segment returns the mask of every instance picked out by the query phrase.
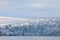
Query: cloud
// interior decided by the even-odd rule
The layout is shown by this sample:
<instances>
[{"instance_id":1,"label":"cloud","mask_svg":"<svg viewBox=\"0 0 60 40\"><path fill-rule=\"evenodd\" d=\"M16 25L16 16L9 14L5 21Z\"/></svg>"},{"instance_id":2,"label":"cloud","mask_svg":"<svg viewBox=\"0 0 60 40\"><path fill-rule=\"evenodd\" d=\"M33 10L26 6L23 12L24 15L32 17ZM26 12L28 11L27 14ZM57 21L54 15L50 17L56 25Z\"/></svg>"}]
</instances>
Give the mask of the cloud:
<instances>
[{"instance_id":1,"label":"cloud","mask_svg":"<svg viewBox=\"0 0 60 40\"><path fill-rule=\"evenodd\" d=\"M0 0L0 12L4 12L5 10L9 9L10 6L11 8L10 3L10 2L5 0L4 2L4 0Z\"/></svg>"},{"instance_id":2,"label":"cloud","mask_svg":"<svg viewBox=\"0 0 60 40\"><path fill-rule=\"evenodd\" d=\"M20 18L8 17L0 16L0 25L5 24L3 25L7 24L19 22L21 19Z\"/></svg>"},{"instance_id":3,"label":"cloud","mask_svg":"<svg viewBox=\"0 0 60 40\"><path fill-rule=\"evenodd\" d=\"M7 12L9 9L9 11L17 7L14 7L17 5L14 5L14 2L7 0L0 0L0 12Z\"/></svg>"},{"instance_id":4,"label":"cloud","mask_svg":"<svg viewBox=\"0 0 60 40\"><path fill-rule=\"evenodd\" d=\"M44 8L48 5L47 4L41 3L28 3L30 4L26 4L21 7L24 7L35 8L43 9Z\"/></svg>"},{"instance_id":5,"label":"cloud","mask_svg":"<svg viewBox=\"0 0 60 40\"><path fill-rule=\"evenodd\" d=\"M60 0L34 0L30 3L28 3L21 6L24 7L29 8L40 9L59 9L60 7Z\"/></svg>"},{"instance_id":6,"label":"cloud","mask_svg":"<svg viewBox=\"0 0 60 40\"><path fill-rule=\"evenodd\" d=\"M0 0L0 7L5 7L9 6L9 2L7 1L2 1Z\"/></svg>"},{"instance_id":7,"label":"cloud","mask_svg":"<svg viewBox=\"0 0 60 40\"><path fill-rule=\"evenodd\" d=\"M22 6L23 7L29 8L40 9L51 9L55 10L58 9L56 10L60 9L60 0L34 0L30 3L28 3Z\"/></svg>"},{"instance_id":8,"label":"cloud","mask_svg":"<svg viewBox=\"0 0 60 40\"><path fill-rule=\"evenodd\" d=\"M60 0L49 0L49 2L57 4L60 4Z\"/></svg>"},{"instance_id":9,"label":"cloud","mask_svg":"<svg viewBox=\"0 0 60 40\"><path fill-rule=\"evenodd\" d=\"M0 25L4 25L7 24L5 25L10 24L21 23L22 21L25 22L23 21L28 21L30 19L28 18L22 18L10 17L0 16Z\"/></svg>"},{"instance_id":10,"label":"cloud","mask_svg":"<svg viewBox=\"0 0 60 40\"><path fill-rule=\"evenodd\" d=\"M46 14L48 14L49 15L49 12L50 14L53 14L58 12L58 15L60 12L59 10L60 10L60 0L0 0L0 15L3 15L3 16L15 16L15 17L32 17L33 15L35 17L39 16L39 17L43 15L43 16L46 15L47 16ZM41 14L43 14L41 15ZM50 16L52 16L50 15Z\"/></svg>"}]
</instances>

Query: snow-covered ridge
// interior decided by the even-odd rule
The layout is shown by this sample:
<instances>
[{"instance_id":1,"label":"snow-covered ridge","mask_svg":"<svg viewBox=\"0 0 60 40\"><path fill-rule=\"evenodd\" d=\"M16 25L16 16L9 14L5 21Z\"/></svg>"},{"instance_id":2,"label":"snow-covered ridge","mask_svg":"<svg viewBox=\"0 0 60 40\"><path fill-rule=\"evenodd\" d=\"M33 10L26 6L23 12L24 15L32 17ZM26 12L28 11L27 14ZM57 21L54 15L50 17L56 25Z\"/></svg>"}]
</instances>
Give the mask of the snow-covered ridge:
<instances>
[{"instance_id":1,"label":"snow-covered ridge","mask_svg":"<svg viewBox=\"0 0 60 40\"><path fill-rule=\"evenodd\" d=\"M8 17L0 17L0 26L7 25L12 24L10 25L17 26L22 26L27 25L25 26L34 25L44 24L42 25L47 24L52 24L50 25L55 24L57 24L57 22L60 22L60 18L58 17L49 17L37 18L20 18Z\"/></svg>"}]
</instances>

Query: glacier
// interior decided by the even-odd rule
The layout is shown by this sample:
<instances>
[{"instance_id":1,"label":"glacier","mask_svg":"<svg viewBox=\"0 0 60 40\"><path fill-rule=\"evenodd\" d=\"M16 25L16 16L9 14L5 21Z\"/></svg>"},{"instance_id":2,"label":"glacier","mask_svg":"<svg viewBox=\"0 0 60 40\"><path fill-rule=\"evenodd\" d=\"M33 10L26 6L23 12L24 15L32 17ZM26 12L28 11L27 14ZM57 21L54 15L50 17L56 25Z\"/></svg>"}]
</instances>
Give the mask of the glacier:
<instances>
[{"instance_id":1,"label":"glacier","mask_svg":"<svg viewBox=\"0 0 60 40\"><path fill-rule=\"evenodd\" d=\"M21 18L21 21L20 18L18 22L17 20L15 23L15 21L12 23L5 25L0 26L0 36L60 36L60 18L58 17L49 17L51 18L47 17L43 17L45 18Z\"/></svg>"}]
</instances>

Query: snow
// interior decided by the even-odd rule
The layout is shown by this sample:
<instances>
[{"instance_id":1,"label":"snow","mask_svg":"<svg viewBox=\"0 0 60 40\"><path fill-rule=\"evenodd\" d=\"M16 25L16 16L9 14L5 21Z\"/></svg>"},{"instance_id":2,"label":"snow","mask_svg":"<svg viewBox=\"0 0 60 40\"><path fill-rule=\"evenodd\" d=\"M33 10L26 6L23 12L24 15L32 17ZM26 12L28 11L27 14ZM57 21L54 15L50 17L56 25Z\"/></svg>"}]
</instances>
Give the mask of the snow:
<instances>
[{"instance_id":1,"label":"snow","mask_svg":"<svg viewBox=\"0 0 60 40\"><path fill-rule=\"evenodd\" d=\"M44 37L40 36L0 36L0 40L60 40L60 37L52 37L42 36Z\"/></svg>"}]
</instances>

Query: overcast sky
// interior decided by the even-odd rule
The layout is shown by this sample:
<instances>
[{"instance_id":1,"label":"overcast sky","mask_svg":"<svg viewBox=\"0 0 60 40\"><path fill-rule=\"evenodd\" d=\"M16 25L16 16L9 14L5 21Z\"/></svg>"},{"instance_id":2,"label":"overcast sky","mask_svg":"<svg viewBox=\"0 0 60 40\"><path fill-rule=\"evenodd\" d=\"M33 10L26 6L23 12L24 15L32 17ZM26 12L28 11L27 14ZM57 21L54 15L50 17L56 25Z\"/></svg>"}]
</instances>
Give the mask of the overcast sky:
<instances>
[{"instance_id":1,"label":"overcast sky","mask_svg":"<svg viewBox=\"0 0 60 40\"><path fill-rule=\"evenodd\" d=\"M4 16L17 17L60 17L60 0L0 0L0 16Z\"/></svg>"}]
</instances>

